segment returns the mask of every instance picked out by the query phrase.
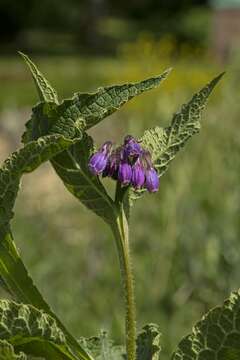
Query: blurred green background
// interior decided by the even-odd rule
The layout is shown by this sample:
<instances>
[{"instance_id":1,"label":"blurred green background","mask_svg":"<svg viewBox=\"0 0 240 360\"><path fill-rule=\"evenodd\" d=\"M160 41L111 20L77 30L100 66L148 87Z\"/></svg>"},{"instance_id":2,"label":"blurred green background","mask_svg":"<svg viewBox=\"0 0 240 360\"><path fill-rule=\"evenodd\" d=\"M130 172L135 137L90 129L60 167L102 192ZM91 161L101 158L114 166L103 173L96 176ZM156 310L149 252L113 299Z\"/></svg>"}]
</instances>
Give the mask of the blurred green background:
<instances>
[{"instance_id":1,"label":"blurred green background","mask_svg":"<svg viewBox=\"0 0 240 360\"><path fill-rule=\"evenodd\" d=\"M239 219L240 201L240 135L239 126L240 104L240 66L237 45L226 59L214 49L214 17L217 10L205 1L106 1L102 0L82 1L14 1L0 0L1 23L0 28L0 155L1 161L20 145L20 137L37 97L30 75L16 51L21 50L29 54L63 97L70 97L75 91L91 91L101 85L134 81L160 73L168 67L174 67L173 72L161 87L134 100L90 132L98 144L109 138L121 143L124 134L129 133L139 137L147 127L168 124L174 112L208 81L223 69L227 73L210 100L203 117L202 130L176 158L162 179L159 194L147 196L137 203L132 217L131 244L136 281L138 328L148 322L158 323L163 333L162 340L163 351L167 359L182 336L191 331L192 326L209 308L221 303L231 290L239 288L240 258L240 223ZM77 337L96 335L100 329L107 329L118 344L123 341L124 324L123 303L115 245L111 234L103 222L87 210L67 192L48 163L32 174L24 177L20 194L17 200L13 229L17 244L33 278L53 308Z\"/></svg>"}]
</instances>

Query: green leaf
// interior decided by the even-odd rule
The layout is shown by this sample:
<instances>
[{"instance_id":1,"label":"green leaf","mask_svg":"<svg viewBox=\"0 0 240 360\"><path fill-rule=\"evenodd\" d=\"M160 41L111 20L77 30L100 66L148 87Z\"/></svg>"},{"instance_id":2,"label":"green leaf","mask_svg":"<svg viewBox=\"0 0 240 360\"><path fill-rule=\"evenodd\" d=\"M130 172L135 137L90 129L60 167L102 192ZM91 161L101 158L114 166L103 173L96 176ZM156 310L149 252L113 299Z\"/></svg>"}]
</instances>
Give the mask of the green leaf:
<instances>
[{"instance_id":1,"label":"green leaf","mask_svg":"<svg viewBox=\"0 0 240 360\"><path fill-rule=\"evenodd\" d=\"M155 129L147 130L142 139L142 143L151 153L154 164L157 169L160 176L165 172L169 164L174 158L178 152L193 135L199 132L200 126L201 115L210 94L223 75L224 74L220 74L196 94L193 97L188 103L183 105L180 111L174 115L170 126L164 129L157 127Z\"/></svg>"},{"instance_id":2,"label":"green leaf","mask_svg":"<svg viewBox=\"0 0 240 360\"><path fill-rule=\"evenodd\" d=\"M229 299L226 300L223 305L210 310L193 328L192 333L184 338L179 344L177 349L172 356L172 360L236 360L240 358L240 291L231 294Z\"/></svg>"},{"instance_id":3,"label":"green leaf","mask_svg":"<svg viewBox=\"0 0 240 360\"><path fill-rule=\"evenodd\" d=\"M170 163L175 157L179 151L193 135L199 132L200 126L201 115L210 94L223 75L224 74L220 74L193 96L190 101L182 106L180 111L174 114L171 124L167 128L155 127L154 129L150 129L146 131L141 139L140 139L142 146L150 151L154 165L158 172L159 176L163 175L167 169ZM131 200L138 198L145 192L143 191L136 191L130 190L130 196Z\"/></svg>"},{"instance_id":4,"label":"green leaf","mask_svg":"<svg viewBox=\"0 0 240 360\"><path fill-rule=\"evenodd\" d=\"M102 331L98 337L84 338L80 338L80 343L85 350L90 353L91 353L95 360L124 360L126 359L126 355L122 346L119 346L115 345L113 341L109 340L108 335L105 331Z\"/></svg>"},{"instance_id":5,"label":"green leaf","mask_svg":"<svg viewBox=\"0 0 240 360\"><path fill-rule=\"evenodd\" d=\"M159 327L155 324L148 324L143 327L143 328L142 332L138 335L137 340L137 360L159 360L159 356L161 349L160 342L160 338L161 334L159 330Z\"/></svg>"},{"instance_id":6,"label":"green leaf","mask_svg":"<svg viewBox=\"0 0 240 360\"><path fill-rule=\"evenodd\" d=\"M54 168L64 183L67 189L88 208L93 211L105 221L109 223L113 222L113 215L115 212L115 208L113 200L108 195L98 177L92 175L88 168L88 161L94 150L92 138L85 133L82 134L80 129L75 126L76 124L69 119L66 119L66 126L62 123L62 127L58 128L59 133L63 133L66 136L73 138L77 136L83 136L82 140L75 143L69 150L61 152L58 156L53 157L51 161ZM51 112L53 114L56 108L56 105L47 103L48 104L43 103L33 109L34 122L28 122L27 127L28 129L23 136L23 141L27 143L30 138L38 138L39 134L43 135L51 131L51 122L50 117L45 116ZM41 117L42 113L46 114Z\"/></svg>"},{"instance_id":7,"label":"green leaf","mask_svg":"<svg viewBox=\"0 0 240 360\"><path fill-rule=\"evenodd\" d=\"M27 356L23 353L22 352L18 354L15 353L14 348L12 345L5 340L0 340L0 360L27 360Z\"/></svg>"},{"instance_id":8,"label":"green leaf","mask_svg":"<svg viewBox=\"0 0 240 360\"><path fill-rule=\"evenodd\" d=\"M162 74L139 82L120 85L115 85L107 87L99 88L97 92L93 93L76 93L72 99L64 100L62 104L59 105L56 120L56 124L52 129L52 133L59 127L59 123L62 124L68 116L75 121L79 120L84 122L86 130L92 127L108 116L116 111L128 101L146 91L156 88L166 78L170 71L171 70L167 70Z\"/></svg>"},{"instance_id":9,"label":"green leaf","mask_svg":"<svg viewBox=\"0 0 240 360\"><path fill-rule=\"evenodd\" d=\"M77 359L69 350L66 344L66 339L63 332L58 326L55 319L46 313L37 309L30 305L23 304L19 304L9 300L0 300L0 336L1 340L5 340L13 346L16 350L21 349L27 354L31 354L39 356L43 356L49 359L64 359L75 360ZM31 342L36 345L34 351L31 346Z\"/></svg>"},{"instance_id":10,"label":"green leaf","mask_svg":"<svg viewBox=\"0 0 240 360\"><path fill-rule=\"evenodd\" d=\"M171 70L167 70L162 74L139 82L120 85L115 85L98 89L96 93L76 93L73 98L64 100L60 105L56 105L56 101L53 100L39 104L33 109L33 113L31 118L26 125L26 130L22 138L24 143L38 138L38 137L52 133L59 133L67 137L63 131L67 132L70 125L73 130L74 126L80 132L88 129L95 125L108 116L116 111L127 102L136 96L146 91L156 88L166 78L170 71ZM43 87L40 91L44 92Z\"/></svg>"},{"instance_id":11,"label":"green leaf","mask_svg":"<svg viewBox=\"0 0 240 360\"><path fill-rule=\"evenodd\" d=\"M43 101L52 101L56 103L58 103L58 98L57 93L55 90L46 79L43 75L38 69L37 67L31 60L28 56L21 52L18 53L22 56L22 57L29 68L33 77L39 96L40 100Z\"/></svg>"},{"instance_id":12,"label":"green leaf","mask_svg":"<svg viewBox=\"0 0 240 360\"><path fill-rule=\"evenodd\" d=\"M57 173L64 183L68 190L86 206L107 222L110 223L114 220L115 206L113 200L110 198L98 177L92 175L88 168L89 159L94 150L92 138L84 132L82 140L71 147L68 152L61 153L59 156L55 156L51 162Z\"/></svg>"},{"instance_id":13,"label":"green leaf","mask_svg":"<svg viewBox=\"0 0 240 360\"><path fill-rule=\"evenodd\" d=\"M0 170L0 261L0 275L4 283L7 287L10 293L20 301L31 304L48 312L54 316L65 333L69 343L79 356L80 359L91 359L79 346L76 341L60 322L52 312L31 280L16 248L14 242L9 225L9 223L13 215L13 208L18 190L21 176L25 173L32 171L43 162L48 160L60 152L72 145L74 142L59 135L50 135L45 137L40 138L36 141L31 142L15 153L6 160Z\"/></svg>"}]
</instances>

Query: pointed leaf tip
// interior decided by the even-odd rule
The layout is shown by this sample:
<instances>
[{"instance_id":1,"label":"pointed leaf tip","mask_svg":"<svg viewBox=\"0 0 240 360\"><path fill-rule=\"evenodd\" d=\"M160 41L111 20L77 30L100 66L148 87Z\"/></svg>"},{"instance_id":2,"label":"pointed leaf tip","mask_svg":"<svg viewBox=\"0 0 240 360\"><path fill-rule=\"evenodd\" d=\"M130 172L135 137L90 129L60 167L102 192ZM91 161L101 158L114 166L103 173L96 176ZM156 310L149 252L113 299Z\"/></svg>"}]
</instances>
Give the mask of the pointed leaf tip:
<instances>
[{"instance_id":1,"label":"pointed leaf tip","mask_svg":"<svg viewBox=\"0 0 240 360\"><path fill-rule=\"evenodd\" d=\"M221 73L214 78L209 82L209 87L212 89L209 91L212 91L215 86L216 86L223 76L224 76L225 72L223 72Z\"/></svg>"},{"instance_id":2,"label":"pointed leaf tip","mask_svg":"<svg viewBox=\"0 0 240 360\"><path fill-rule=\"evenodd\" d=\"M18 51L18 54L22 57L24 61L27 65L30 70L40 99L41 101L52 102L58 103L58 98L56 90L54 89L48 81L39 70L37 66L34 63L27 55L20 51Z\"/></svg>"}]
</instances>

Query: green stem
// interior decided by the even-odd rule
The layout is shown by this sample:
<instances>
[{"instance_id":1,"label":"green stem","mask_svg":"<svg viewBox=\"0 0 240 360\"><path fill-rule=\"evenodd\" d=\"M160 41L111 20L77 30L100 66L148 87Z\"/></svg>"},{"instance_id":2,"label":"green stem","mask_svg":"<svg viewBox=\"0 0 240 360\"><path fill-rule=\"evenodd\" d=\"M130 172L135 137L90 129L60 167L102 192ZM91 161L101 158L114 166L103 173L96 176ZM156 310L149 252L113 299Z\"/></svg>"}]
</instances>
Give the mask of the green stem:
<instances>
[{"instance_id":1,"label":"green stem","mask_svg":"<svg viewBox=\"0 0 240 360\"><path fill-rule=\"evenodd\" d=\"M120 264L122 280L124 289L125 304L126 314L125 324L126 328L126 337L127 359L130 360L136 360L136 313L135 306L134 285L134 281L131 260L129 244L129 234L128 223L123 207L122 199L118 201L116 198L116 204L118 208L118 214L116 218L116 222L112 226L112 230L116 241Z\"/></svg>"}]
</instances>

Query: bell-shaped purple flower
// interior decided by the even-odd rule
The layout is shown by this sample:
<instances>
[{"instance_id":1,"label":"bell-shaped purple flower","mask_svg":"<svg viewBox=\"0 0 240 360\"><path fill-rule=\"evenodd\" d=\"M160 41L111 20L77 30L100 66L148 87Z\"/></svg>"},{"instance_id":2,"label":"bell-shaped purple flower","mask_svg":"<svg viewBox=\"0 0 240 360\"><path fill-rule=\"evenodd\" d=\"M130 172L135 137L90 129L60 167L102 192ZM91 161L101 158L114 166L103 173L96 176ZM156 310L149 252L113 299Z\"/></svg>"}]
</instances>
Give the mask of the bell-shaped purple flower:
<instances>
[{"instance_id":1,"label":"bell-shaped purple flower","mask_svg":"<svg viewBox=\"0 0 240 360\"><path fill-rule=\"evenodd\" d=\"M126 159L130 157L136 158L141 154L142 150L141 146L139 144L136 139L132 136L131 135L127 135L124 139L124 156Z\"/></svg>"},{"instance_id":2,"label":"bell-shaped purple flower","mask_svg":"<svg viewBox=\"0 0 240 360\"><path fill-rule=\"evenodd\" d=\"M107 142L105 142L99 150L99 151L94 154L90 159L89 164L89 169L93 175L99 175L103 172L107 165L109 156L110 156L110 152L112 147L112 143L109 141Z\"/></svg>"},{"instance_id":3,"label":"bell-shaped purple flower","mask_svg":"<svg viewBox=\"0 0 240 360\"><path fill-rule=\"evenodd\" d=\"M122 185L127 185L131 182L132 174L132 169L130 164L129 164L125 161L121 161L119 165L118 174L118 179Z\"/></svg>"},{"instance_id":4,"label":"bell-shaped purple flower","mask_svg":"<svg viewBox=\"0 0 240 360\"><path fill-rule=\"evenodd\" d=\"M142 164L139 158L138 158L134 165L132 167L132 175L131 182L133 186L135 189L139 189L144 185L145 181L145 172Z\"/></svg>"},{"instance_id":5,"label":"bell-shaped purple flower","mask_svg":"<svg viewBox=\"0 0 240 360\"><path fill-rule=\"evenodd\" d=\"M156 171L153 167L149 168L145 171L145 178L146 176L145 183L146 188L150 193L158 191L159 187L159 180L158 175Z\"/></svg>"}]
</instances>

